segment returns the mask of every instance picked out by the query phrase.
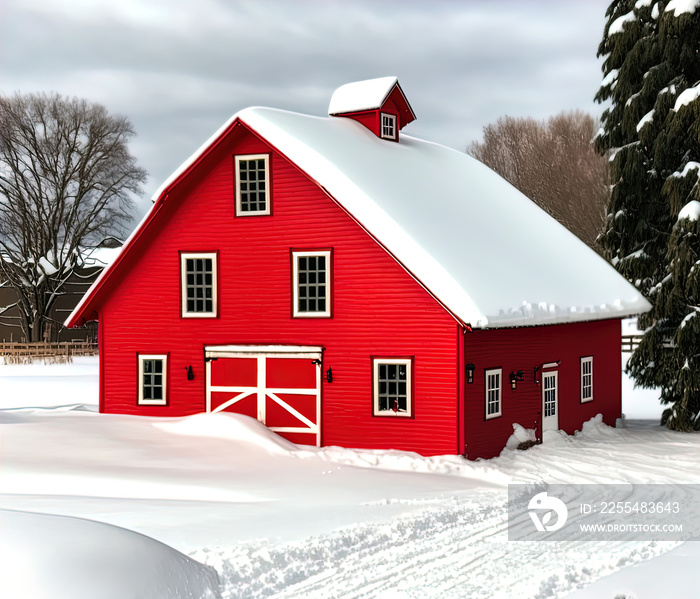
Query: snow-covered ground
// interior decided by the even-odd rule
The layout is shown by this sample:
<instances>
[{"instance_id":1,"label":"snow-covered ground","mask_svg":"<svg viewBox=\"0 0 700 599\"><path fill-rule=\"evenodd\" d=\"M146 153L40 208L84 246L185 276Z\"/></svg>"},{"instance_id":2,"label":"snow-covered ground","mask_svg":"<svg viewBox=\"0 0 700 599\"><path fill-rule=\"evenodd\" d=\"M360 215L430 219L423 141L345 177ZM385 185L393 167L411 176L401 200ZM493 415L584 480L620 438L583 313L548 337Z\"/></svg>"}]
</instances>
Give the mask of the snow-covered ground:
<instances>
[{"instance_id":1,"label":"snow-covered ground","mask_svg":"<svg viewBox=\"0 0 700 599\"><path fill-rule=\"evenodd\" d=\"M614 429L592 420L576 437L553 436L548 443L523 451L506 451L494 460L470 462L454 456L426 458L411 453L301 447L290 444L249 418L223 414L164 419L97 414L97 359L82 358L69 365L0 365L0 514L0 596L13 598L192 597L259 598L514 598L629 599L698 598L700 543L625 541L591 542L508 542L506 506L508 482L588 483L605 482L654 483L700 483L700 435L673 433L656 425L660 409L653 393L635 391L627 380L622 387L627 427ZM654 416L656 422L633 419Z\"/></svg>"}]
</instances>

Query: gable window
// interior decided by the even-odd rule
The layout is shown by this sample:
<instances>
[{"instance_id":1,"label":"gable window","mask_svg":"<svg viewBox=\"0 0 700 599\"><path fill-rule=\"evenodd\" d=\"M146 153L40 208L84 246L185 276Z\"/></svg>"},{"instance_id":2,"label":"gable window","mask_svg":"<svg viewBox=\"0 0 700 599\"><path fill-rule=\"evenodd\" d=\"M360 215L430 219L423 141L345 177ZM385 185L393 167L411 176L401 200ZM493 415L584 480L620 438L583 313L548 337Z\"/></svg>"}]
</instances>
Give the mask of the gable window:
<instances>
[{"instance_id":1,"label":"gable window","mask_svg":"<svg viewBox=\"0 0 700 599\"><path fill-rule=\"evenodd\" d=\"M486 419L494 418L501 416L502 410L502 369L485 370L486 398Z\"/></svg>"},{"instance_id":2,"label":"gable window","mask_svg":"<svg viewBox=\"0 0 700 599\"><path fill-rule=\"evenodd\" d=\"M236 216L270 215L269 170L269 156L264 154L235 156L235 171L236 183L235 190Z\"/></svg>"},{"instance_id":3,"label":"gable window","mask_svg":"<svg viewBox=\"0 0 700 599\"><path fill-rule=\"evenodd\" d=\"M412 358L373 358L373 415L378 416L403 417L412 417Z\"/></svg>"},{"instance_id":4,"label":"gable window","mask_svg":"<svg viewBox=\"0 0 700 599\"><path fill-rule=\"evenodd\" d=\"M139 354L138 359L138 405L167 405L167 360L168 356L163 354Z\"/></svg>"},{"instance_id":5,"label":"gable window","mask_svg":"<svg viewBox=\"0 0 700 599\"><path fill-rule=\"evenodd\" d=\"M331 251L292 251L293 287L293 317L331 317L331 283L330 279Z\"/></svg>"},{"instance_id":6,"label":"gable window","mask_svg":"<svg viewBox=\"0 0 700 599\"><path fill-rule=\"evenodd\" d=\"M397 139L396 116L391 114L385 113L380 113L381 123L381 138L395 140Z\"/></svg>"},{"instance_id":7,"label":"gable window","mask_svg":"<svg viewBox=\"0 0 700 599\"><path fill-rule=\"evenodd\" d=\"M181 282L182 296L181 300L182 308L181 315L185 318L211 318L217 316L217 253L181 253Z\"/></svg>"},{"instance_id":8,"label":"gable window","mask_svg":"<svg viewBox=\"0 0 700 599\"><path fill-rule=\"evenodd\" d=\"M593 400L593 356L581 358L580 364L581 382L581 403L589 402Z\"/></svg>"}]
</instances>

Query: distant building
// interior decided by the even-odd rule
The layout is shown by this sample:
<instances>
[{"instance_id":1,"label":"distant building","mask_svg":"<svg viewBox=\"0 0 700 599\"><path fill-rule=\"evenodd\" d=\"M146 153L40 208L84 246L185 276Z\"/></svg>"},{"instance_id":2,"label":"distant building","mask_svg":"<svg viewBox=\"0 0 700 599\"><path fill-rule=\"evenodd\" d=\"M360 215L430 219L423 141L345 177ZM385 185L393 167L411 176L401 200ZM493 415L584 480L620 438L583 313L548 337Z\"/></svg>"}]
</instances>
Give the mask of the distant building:
<instances>
[{"instance_id":1,"label":"distant building","mask_svg":"<svg viewBox=\"0 0 700 599\"><path fill-rule=\"evenodd\" d=\"M49 314L50 322L45 323L44 340L54 342L58 341L62 342L76 340L96 342L98 337L97 322L88 322L77 328L69 329L64 326L64 322L102 271L119 253L121 244L116 240L109 238L98 247L86 249L84 253L84 266L75 273L65 284L64 292L57 300ZM18 298L16 290L3 280L0 273L0 341L26 342L20 323L20 311L16 305Z\"/></svg>"}]
</instances>

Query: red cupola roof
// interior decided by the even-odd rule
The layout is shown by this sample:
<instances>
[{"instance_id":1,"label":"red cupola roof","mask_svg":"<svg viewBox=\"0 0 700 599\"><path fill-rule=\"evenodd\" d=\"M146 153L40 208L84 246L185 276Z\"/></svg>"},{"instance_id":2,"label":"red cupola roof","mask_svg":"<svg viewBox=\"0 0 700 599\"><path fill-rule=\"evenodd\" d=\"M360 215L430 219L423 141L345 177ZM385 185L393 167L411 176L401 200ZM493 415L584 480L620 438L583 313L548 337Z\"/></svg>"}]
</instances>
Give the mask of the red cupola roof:
<instances>
[{"instance_id":1,"label":"red cupola roof","mask_svg":"<svg viewBox=\"0 0 700 599\"><path fill-rule=\"evenodd\" d=\"M398 140L398 131L417 118L400 86L397 77L384 77L346 84L336 89L332 96L328 111L330 116L339 116L353 118L381 137ZM394 136L388 136L386 128L387 120L382 121L382 115L396 119L396 131Z\"/></svg>"}]
</instances>

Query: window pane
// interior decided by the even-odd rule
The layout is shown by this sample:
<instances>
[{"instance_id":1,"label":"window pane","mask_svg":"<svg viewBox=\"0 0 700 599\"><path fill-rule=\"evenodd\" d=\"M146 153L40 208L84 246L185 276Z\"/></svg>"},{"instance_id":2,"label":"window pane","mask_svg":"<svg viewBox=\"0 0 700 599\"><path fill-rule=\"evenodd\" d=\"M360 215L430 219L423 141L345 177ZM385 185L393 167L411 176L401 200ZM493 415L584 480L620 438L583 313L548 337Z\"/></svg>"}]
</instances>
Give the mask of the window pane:
<instances>
[{"instance_id":1,"label":"window pane","mask_svg":"<svg viewBox=\"0 0 700 599\"><path fill-rule=\"evenodd\" d=\"M395 413L408 412L408 385L407 374L408 370L407 365L403 364L379 363L377 366L377 395L376 399L377 403L376 409L379 411L391 411Z\"/></svg>"},{"instance_id":2,"label":"window pane","mask_svg":"<svg viewBox=\"0 0 700 599\"><path fill-rule=\"evenodd\" d=\"M213 313L213 302L205 302L202 300L213 298L214 294L214 263L212 258L207 258L199 257L197 258L186 258L185 263L185 269L187 273L185 280L185 296L187 299L185 310L188 313Z\"/></svg>"},{"instance_id":3,"label":"window pane","mask_svg":"<svg viewBox=\"0 0 700 599\"><path fill-rule=\"evenodd\" d=\"M325 256L312 256L296 256L297 272L297 282L298 312L304 312L308 313L319 312L325 312L327 308L327 296L326 281L327 277Z\"/></svg>"},{"instance_id":4,"label":"window pane","mask_svg":"<svg viewBox=\"0 0 700 599\"><path fill-rule=\"evenodd\" d=\"M239 208L241 212L264 212L267 210L266 179L266 168L264 159L257 159L243 160L238 160L239 168L238 191L240 200L240 204Z\"/></svg>"}]
</instances>

